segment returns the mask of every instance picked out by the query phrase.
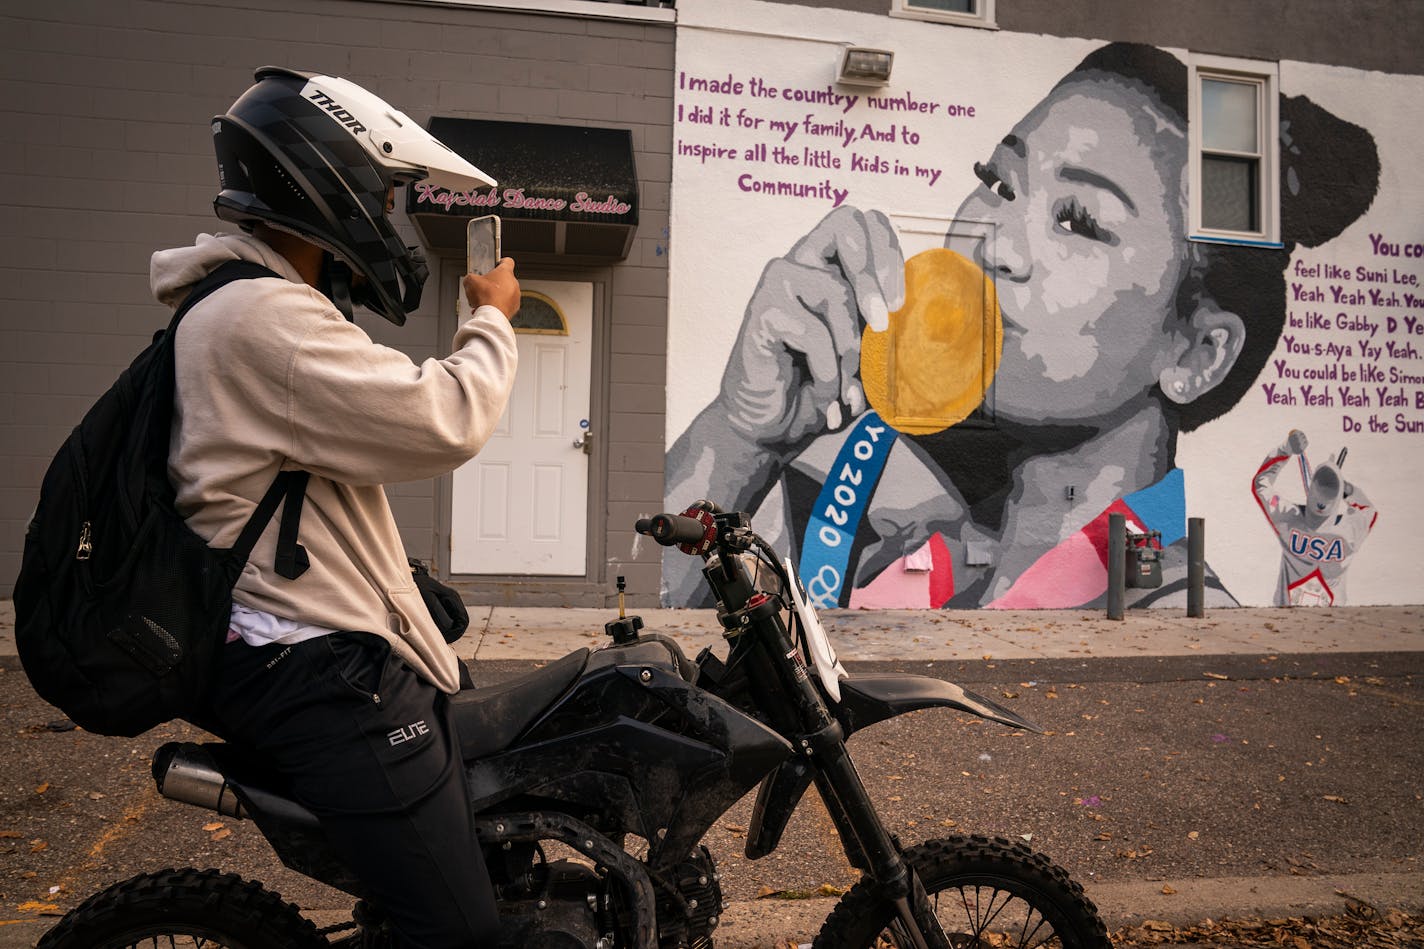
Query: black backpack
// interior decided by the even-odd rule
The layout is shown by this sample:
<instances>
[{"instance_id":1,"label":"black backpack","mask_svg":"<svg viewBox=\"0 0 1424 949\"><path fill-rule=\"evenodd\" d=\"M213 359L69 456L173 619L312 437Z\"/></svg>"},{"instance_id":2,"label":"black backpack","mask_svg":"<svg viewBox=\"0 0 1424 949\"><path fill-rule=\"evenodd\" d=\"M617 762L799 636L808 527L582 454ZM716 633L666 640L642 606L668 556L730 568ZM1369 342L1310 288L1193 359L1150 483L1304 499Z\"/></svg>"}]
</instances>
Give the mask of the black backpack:
<instances>
[{"instance_id":1,"label":"black backpack","mask_svg":"<svg viewBox=\"0 0 1424 949\"><path fill-rule=\"evenodd\" d=\"M286 471L278 475L230 550L210 548L178 514L167 465L174 396L174 335L187 310L209 294L233 280L277 275L254 262L230 261L196 284L169 324L92 407L60 448L43 479L38 506L27 530L20 574L13 589L18 654L36 692L88 732L130 737L177 717L202 722L204 703L228 629L232 588L258 539L283 499L287 499L279 532L277 573L294 579L306 569L306 553L295 541L308 472Z\"/></svg>"}]
</instances>

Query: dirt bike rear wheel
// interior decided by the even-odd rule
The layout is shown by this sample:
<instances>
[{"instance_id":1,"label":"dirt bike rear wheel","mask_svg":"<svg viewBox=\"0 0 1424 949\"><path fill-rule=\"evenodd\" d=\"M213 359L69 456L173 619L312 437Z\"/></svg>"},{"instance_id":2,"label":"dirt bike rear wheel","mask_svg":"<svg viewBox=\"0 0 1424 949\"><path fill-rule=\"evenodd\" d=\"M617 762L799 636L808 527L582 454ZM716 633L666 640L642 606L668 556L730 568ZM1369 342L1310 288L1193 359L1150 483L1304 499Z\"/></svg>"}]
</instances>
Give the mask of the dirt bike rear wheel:
<instances>
[{"instance_id":1,"label":"dirt bike rear wheel","mask_svg":"<svg viewBox=\"0 0 1424 949\"><path fill-rule=\"evenodd\" d=\"M1004 945L1029 949L1112 949L1098 910L1065 871L1026 846L1000 838L956 835L952 838L930 841L907 850L903 856L918 876L953 949L987 949ZM894 909L863 882L846 893L813 942L813 949L886 949L911 945L896 920Z\"/></svg>"},{"instance_id":2,"label":"dirt bike rear wheel","mask_svg":"<svg viewBox=\"0 0 1424 949\"><path fill-rule=\"evenodd\" d=\"M213 870L171 869L137 876L100 891L70 912L40 940L36 949L128 949L155 945L212 949L319 949L329 944L318 936L315 924L301 916L297 907L255 883Z\"/></svg>"}]
</instances>

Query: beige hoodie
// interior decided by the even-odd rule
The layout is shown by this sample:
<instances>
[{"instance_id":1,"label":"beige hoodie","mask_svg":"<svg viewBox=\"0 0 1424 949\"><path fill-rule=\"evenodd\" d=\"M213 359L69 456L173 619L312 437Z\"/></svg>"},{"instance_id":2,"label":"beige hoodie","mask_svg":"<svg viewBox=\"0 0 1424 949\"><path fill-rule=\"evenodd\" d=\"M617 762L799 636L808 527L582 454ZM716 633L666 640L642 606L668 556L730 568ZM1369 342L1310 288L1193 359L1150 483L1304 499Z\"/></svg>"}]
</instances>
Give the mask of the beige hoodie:
<instances>
[{"instance_id":1,"label":"beige hoodie","mask_svg":"<svg viewBox=\"0 0 1424 949\"><path fill-rule=\"evenodd\" d=\"M510 395L517 361L516 341L508 321L495 307L481 307L456 331L452 356L415 363L403 353L375 343L298 275L285 259L259 239L244 235L200 235L194 246L158 252L151 259L151 285L159 301L176 308L194 283L228 259L256 261L282 276L233 281L197 304L184 318L175 338L176 402L169 461L179 509L193 529L215 547L230 547L280 469L302 469L311 473L298 534L312 565L297 581L281 578L272 571L280 511L259 540L233 592L236 602L306 624L381 634L420 675L447 693L458 690L458 661L437 630L414 584L382 484L430 478L452 470L472 457L490 436Z\"/></svg>"}]
</instances>

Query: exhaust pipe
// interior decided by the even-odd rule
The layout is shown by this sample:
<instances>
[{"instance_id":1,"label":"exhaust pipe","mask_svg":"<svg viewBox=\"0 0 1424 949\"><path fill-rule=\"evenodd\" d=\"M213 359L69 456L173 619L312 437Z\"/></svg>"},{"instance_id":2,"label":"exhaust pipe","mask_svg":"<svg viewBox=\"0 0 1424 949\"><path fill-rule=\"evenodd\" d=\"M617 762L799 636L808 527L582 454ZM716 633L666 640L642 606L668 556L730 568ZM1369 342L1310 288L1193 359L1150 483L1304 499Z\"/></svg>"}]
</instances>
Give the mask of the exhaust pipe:
<instances>
[{"instance_id":1,"label":"exhaust pipe","mask_svg":"<svg viewBox=\"0 0 1424 949\"><path fill-rule=\"evenodd\" d=\"M170 742L162 746L154 755L152 774L161 796L239 819L255 819L260 825L273 826L280 825L290 831L321 832L317 817L281 790L271 786L251 768L225 768L211 749L221 752L224 746L220 744L208 746L191 743Z\"/></svg>"},{"instance_id":2,"label":"exhaust pipe","mask_svg":"<svg viewBox=\"0 0 1424 949\"><path fill-rule=\"evenodd\" d=\"M236 819L245 819L250 816L230 784L206 750L197 744L171 742L162 746L155 755L152 770L158 791L163 797L211 810Z\"/></svg>"}]
</instances>

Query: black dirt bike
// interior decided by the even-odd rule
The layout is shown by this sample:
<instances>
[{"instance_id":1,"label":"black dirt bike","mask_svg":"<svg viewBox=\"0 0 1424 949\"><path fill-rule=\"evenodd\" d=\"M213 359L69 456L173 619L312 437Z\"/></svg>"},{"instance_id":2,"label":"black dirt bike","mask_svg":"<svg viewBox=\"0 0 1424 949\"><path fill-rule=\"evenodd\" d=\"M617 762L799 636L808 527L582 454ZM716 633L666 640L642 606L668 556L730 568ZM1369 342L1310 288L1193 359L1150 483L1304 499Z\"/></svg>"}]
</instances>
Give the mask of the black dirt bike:
<instances>
[{"instance_id":1,"label":"black dirt bike","mask_svg":"<svg viewBox=\"0 0 1424 949\"><path fill-rule=\"evenodd\" d=\"M1039 730L1011 711L943 680L913 675L847 675L791 567L752 531L749 518L700 501L682 515L661 514L638 522L637 531L701 558L729 647L724 661L708 648L690 662L673 640L642 630L639 617L623 617L606 624L613 644L576 652L519 678L453 696L479 841L494 880L507 946L525 949L659 949L709 947L723 906L719 875L702 839L714 822L759 783L745 851L753 859L772 853L801 797L813 783L861 880L844 895L814 941L815 949L983 949L993 946L1111 949L1097 910L1062 869L1022 844L978 836L954 836L904 848L882 821L855 768L845 741L855 731L905 712L932 707L954 708L1017 729ZM96 894L63 918L39 943L40 949L106 949L147 945L280 949L387 947L392 943L378 908L363 899L362 887L331 853L316 818L288 795L279 776L225 744L168 743L156 752L152 771L163 796L255 822L286 866L356 897L352 922L320 931L291 904L257 884L214 870L178 869L140 875Z\"/></svg>"}]
</instances>

